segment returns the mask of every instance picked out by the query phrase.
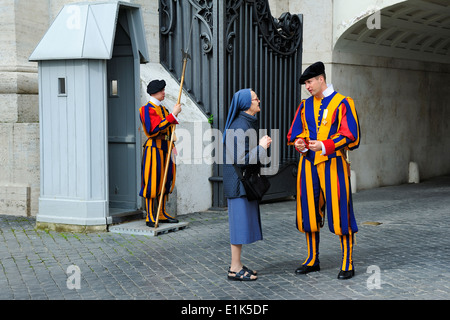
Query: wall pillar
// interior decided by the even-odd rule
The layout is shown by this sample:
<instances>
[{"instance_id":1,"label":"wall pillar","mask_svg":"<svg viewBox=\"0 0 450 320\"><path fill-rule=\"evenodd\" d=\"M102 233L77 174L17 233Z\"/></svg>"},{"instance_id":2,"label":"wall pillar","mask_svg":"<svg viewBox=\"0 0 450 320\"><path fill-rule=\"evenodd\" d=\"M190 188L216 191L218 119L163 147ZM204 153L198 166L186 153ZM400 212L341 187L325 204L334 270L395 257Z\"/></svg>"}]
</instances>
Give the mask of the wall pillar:
<instances>
[{"instance_id":1,"label":"wall pillar","mask_svg":"<svg viewBox=\"0 0 450 320\"><path fill-rule=\"evenodd\" d=\"M0 169L0 214L6 214L24 216L36 215L38 209L39 187L39 113L37 64L28 62L28 57L36 43L36 39L45 33L49 23L48 12L48 1L38 0L33 2L33 11L29 7L29 3L22 1L7 0L2 2L2 9L0 13L0 23L2 46L0 65L0 99L2 103L0 107L1 118L0 123L0 161L2 165Z\"/></svg>"}]
</instances>

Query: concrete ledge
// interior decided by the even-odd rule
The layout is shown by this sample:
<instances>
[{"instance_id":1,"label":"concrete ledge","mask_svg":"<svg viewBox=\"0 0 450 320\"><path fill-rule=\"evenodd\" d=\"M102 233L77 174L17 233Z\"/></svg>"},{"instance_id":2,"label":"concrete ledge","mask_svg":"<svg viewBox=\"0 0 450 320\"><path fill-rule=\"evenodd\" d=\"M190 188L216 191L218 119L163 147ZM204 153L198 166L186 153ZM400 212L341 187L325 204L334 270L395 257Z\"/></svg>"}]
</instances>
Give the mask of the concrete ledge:
<instances>
[{"instance_id":1,"label":"concrete ledge","mask_svg":"<svg viewBox=\"0 0 450 320\"><path fill-rule=\"evenodd\" d=\"M59 224L95 226L102 225L107 225L111 219L108 214L108 205L106 200L84 200L62 199L53 199L40 197L39 202L39 211L36 218L38 222L42 222Z\"/></svg>"},{"instance_id":2,"label":"concrete ledge","mask_svg":"<svg viewBox=\"0 0 450 320\"><path fill-rule=\"evenodd\" d=\"M39 230L49 230L57 232L65 232L82 233L86 233L107 232L107 225L84 225L66 224L43 222L36 221L36 228Z\"/></svg>"}]
</instances>

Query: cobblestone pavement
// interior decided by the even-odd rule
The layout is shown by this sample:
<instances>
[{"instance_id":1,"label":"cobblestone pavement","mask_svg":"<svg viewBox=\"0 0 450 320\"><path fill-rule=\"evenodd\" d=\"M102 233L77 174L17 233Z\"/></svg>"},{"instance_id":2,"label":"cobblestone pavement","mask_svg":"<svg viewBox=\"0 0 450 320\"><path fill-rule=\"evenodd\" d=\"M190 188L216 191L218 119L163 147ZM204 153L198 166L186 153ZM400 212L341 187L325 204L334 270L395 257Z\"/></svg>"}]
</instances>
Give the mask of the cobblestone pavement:
<instances>
[{"instance_id":1,"label":"cobblestone pavement","mask_svg":"<svg viewBox=\"0 0 450 320\"><path fill-rule=\"evenodd\" d=\"M338 237L330 233L327 227L322 230L320 248L321 271L304 275L295 275L294 271L303 261L306 255L305 236L295 229L295 201L286 201L261 205L264 240L243 247L243 263L259 272L259 279L254 282L227 281L226 274L230 259L228 229L228 217L226 212L203 212L180 216L180 220L190 222L189 228L155 237L108 233L61 233L35 229L35 219L11 216L0 216L0 299L43 300L119 299L198 300L242 300L349 299L367 300L404 299L450 299L450 176L433 179L417 184L412 184L361 191L353 195L356 215L360 230L357 235L354 256L356 276L349 280L337 280L341 255Z\"/></svg>"}]
</instances>

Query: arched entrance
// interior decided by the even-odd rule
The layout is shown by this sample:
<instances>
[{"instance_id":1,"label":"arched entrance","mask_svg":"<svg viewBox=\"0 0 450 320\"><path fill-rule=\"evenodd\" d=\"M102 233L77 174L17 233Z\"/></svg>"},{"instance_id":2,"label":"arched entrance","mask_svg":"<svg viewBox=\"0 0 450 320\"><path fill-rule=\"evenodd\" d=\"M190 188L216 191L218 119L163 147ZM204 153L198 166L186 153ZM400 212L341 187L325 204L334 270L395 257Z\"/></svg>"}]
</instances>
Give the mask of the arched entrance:
<instances>
[{"instance_id":1,"label":"arched entrance","mask_svg":"<svg viewBox=\"0 0 450 320\"><path fill-rule=\"evenodd\" d=\"M375 9L360 17L345 17L346 21L354 21L335 41L333 56L332 78L336 88L355 99L361 123L362 137L361 146L358 151L351 155L352 165L357 174L358 185L361 189L408 182L408 168L410 161L418 164L421 178L425 179L450 173L449 154L450 139L448 135L450 111L448 84L450 80L450 2L443 0L409 0L382 8ZM336 17L336 23L345 19Z\"/></svg>"}]
</instances>

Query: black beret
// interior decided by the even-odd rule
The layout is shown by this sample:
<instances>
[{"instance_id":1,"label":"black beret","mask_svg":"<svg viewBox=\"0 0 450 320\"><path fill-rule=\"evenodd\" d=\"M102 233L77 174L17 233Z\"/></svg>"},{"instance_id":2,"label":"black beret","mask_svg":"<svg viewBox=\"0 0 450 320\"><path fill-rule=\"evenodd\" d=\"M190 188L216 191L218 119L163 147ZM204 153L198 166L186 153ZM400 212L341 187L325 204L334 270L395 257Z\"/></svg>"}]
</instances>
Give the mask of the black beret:
<instances>
[{"instance_id":1,"label":"black beret","mask_svg":"<svg viewBox=\"0 0 450 320\"><path fill-rule=\"evenodd\" d=\"M318 76L322 74L325 74L325 68L323 63L319 61L320 62L317 62L308 67L303 73L300 78L299 81L300 84L305 84L305 81L314 77Z\"/></svg>"},{"instance_id":2,"label":"black beret","mask_svg":"<svg viewBox=\"0 0 450 320\"><path fill-rule=\"evenodd\" d=\"M164 89L166 85L166 82L163 80L154 80L150 82L147 87L147 93L150 95L154 94Z\"/></svg>"}]
</instances>

